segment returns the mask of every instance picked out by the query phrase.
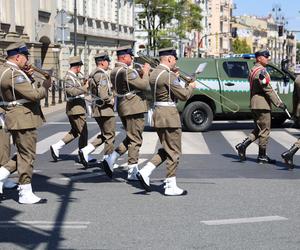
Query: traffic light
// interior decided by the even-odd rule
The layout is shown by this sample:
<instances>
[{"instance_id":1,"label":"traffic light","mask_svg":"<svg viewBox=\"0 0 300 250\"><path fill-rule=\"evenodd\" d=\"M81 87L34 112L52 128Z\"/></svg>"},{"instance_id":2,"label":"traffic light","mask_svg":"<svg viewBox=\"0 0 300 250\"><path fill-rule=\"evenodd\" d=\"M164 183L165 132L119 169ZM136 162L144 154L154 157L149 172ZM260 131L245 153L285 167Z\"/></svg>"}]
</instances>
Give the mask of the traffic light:
<instances>
[{"instance_id":1,"label":"traffic light","mask_svg":"<svg viewBox=\"0 0 300 250\"><path fill-rule=\"evenodd\" d=\"M237 27L232 27L231 30L231 34L232 38L236 38L237 36Z\"/></svg>"},{"instance_id":2,"label":"traffic light","mask_svg":"<svg viewBox=\"0 0 300 250\"><path fill-rule=\"evenodd\" d=\"M279 25L281 26L278 26L278 35L279 37L283 36L284 29L283 25Z\"/></svg>"}]
</instances>

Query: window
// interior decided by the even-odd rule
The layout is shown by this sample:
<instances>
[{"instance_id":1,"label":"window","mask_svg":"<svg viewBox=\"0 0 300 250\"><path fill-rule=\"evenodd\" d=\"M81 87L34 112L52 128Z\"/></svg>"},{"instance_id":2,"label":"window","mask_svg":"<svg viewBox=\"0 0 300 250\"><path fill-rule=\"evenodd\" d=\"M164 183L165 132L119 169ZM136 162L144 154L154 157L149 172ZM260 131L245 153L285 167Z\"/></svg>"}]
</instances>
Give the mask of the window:
<instances>
[{"instance_id":1,"label":"window","mask_svg":"<svg viewBox=\"0 0 300 250\"><path fill-rule=\"evenodd\" d=\"M269 65L265 68L267 68L267 72L268 72L270 76L272 81L279 81L283 80L284 76L281 72Z\"/></svg>"},{"instance_id":2,"label":"window","mask_svg":"<svg viewBox=\"0 0 300 250\"><path fill-rule=\"evenodd\" d=\"M223 63L223 68L226 73L229 76L227 77L238 78L248 78L249 72L249 71L248 67L247 62L238 62L240 61L233 62L228 61Z\"/></svg>"}]
</instances>

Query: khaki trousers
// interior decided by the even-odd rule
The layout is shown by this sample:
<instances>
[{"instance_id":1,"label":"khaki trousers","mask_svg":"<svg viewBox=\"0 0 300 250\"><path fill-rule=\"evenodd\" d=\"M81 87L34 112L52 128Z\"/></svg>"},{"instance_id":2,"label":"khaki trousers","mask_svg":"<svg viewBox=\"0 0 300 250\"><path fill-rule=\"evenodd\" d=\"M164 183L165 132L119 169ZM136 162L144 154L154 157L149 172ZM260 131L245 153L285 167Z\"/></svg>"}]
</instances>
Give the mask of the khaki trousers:
<instances>
[{"instance_id":1,"label":"khaki trousers","mask_svg":"<svg viewBox=\"0 0 300 250\"><path fill-rule=\"evenodd\" d=\"M63 139L62 139L65 144L67 144L69 143L79 136L79 143L78 141L79 149L80 149L86 146L87 145L88 137L88 132L87 127L86 118L85 114L82 114L78 115L72 115L68 116L69 121L71 126L71 130L65 135Z\"/></svg>"},{"instance_id":2,"label":"khaki trousers","mask_svg":"<svg viewBox=\"0 0 300 250\"><path fill-rule=\"evenodd\" d=\"M116 148L116 152L121 155L124 154L128 149L128 164L130 165L138 163L139 153L140 148L142 144L142 139L143 141L142 135L144 128L145 122L143 113L139 114L138 114L126 116L121 117L121 120L126 132L126 136L122 143Z\"/></svg>"},{"instance_id":3,"label":"khaki trousers","mask_svg":"<svg viewBox=\"0 0 300 250\"><path fill-rule=\"evenodd\" d=\"M156 166L158 166L164 162L165 161L166 161L167 171L167 178L171 177L176 176L176 171L181 153L181 142L182 132L181 128L156 128L156 131L163 147L159 149L157 153L150 161L150 162Z\"/></svg>"},{"instance_id":4,"label":"khaki trousers","mask_svg":"<svg viewBox=\"0 0 300 250\"><path fill-rule=\"evenodd\" d=\"M16 162L17 156L15 155L11 160L10 157L11 152L10 141L10 133L6 132L4 129L0 129L0 166L3 166L11 173L15 172L17 169Z\"/></svg>"},{"instance_id":5,"label":"khaki trousers","mask_svg":"<svg viewBox=\"0 0 300 250\"><path fill-rule=\"evenodd\" d=\"M33 169L33 165L36 155L37 132L38 131L34 128L35 129L13 130L8 131L12 134L13 142L17 149L17 154L8 163L3 166L9 170L9 166L16 165L19 176L19 184L30 184L32 179Z\"/></svg>"},{"instance_id":6,"label":"khaki trousers","mask_svg":"<svg viewBox=\"0 0 300 250\"><path fill-rule=\"evenodd\" d=\"M249 137L251 141L255 141L258 137L259 141L258 144L260 148L265 149L266 149L268 143L271 127L271 111L265 110L252 110L253 117L255 125L255 126L254 130L250 133Z\"/></svg>"},{"instance_id":7,"label":"khaki trousers","mask_svg":"<svg viewBox=\"0 0 300 250\"><path fill-rule=\"evenodd\" d=\"M101 131L101 133L97 137L91 144L96 148L102 144L103 143L105 143L104 148L104 155L107 155L112 153L114 149L115 133L115 128L116 124L115 122L115 118L114 116L112 117L95 117L95 119L98 124Z\"/></svg>"},{"instance_id":8,"label":"khaki trousers","mask_svg":"<svg viewBox=\"0 0 300 250\"><path fill-rule=\"evenodd\" d=\"M5 131L4 129L0 129L0 166L2 166L8 162L10 158L10 134Z\"/></svg>"}]
</instances>

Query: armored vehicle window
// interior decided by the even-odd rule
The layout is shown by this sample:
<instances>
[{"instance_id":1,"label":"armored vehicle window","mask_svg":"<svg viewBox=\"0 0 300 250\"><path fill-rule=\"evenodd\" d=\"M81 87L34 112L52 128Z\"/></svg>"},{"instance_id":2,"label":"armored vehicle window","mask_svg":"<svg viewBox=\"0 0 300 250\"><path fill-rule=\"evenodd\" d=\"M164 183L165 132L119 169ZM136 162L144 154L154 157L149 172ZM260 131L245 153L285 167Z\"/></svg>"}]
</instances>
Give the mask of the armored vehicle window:
<instances>
[{"instance_id":1,"label":"armored vehicle window","mask_svg":"<svg viewBox=\"0 0 300 250\"><path fill-rule=\"evenodd\" d=\"M269 65L267 65L267 70L270 75L271 79L271 80L276 81L284 80L283 79L284 75L279 71L275 68Z\"/></svg>"},{"instance_id":2,"label":"armored vehicle window","mask_svg":"<svg viewBox=\"0 0 300 250\"><path fill-rule=\"evenodd\" d=\"M233 61L227 61L223 63L223 67L229 78L248 78L249 72L247 62Z\"/></svg>"}]
</instances>

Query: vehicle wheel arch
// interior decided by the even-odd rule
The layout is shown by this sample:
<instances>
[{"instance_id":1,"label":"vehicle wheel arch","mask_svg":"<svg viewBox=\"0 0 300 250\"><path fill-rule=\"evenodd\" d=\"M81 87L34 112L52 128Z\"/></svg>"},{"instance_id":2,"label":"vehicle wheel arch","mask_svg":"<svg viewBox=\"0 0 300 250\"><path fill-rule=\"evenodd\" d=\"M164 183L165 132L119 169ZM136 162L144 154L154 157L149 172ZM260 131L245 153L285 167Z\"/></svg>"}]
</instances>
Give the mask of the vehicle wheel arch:
<instances>
[{"instance_id":1,"label":"vehicle wheel arch","mask_svg":"<svg viewBox=\"0 0 300 250\"><path fill-rule=\"evenodd\" d=\"M214 101L210 98L204 95L195 95L193 96L189 99L188 100L185 104L184 110L188 105L192 102L199 101L206 103L208 105L209 105L215 115L216 110L216 106ZM183 109L183 113L184 111Z\"/></svg>"}]
</instances>

